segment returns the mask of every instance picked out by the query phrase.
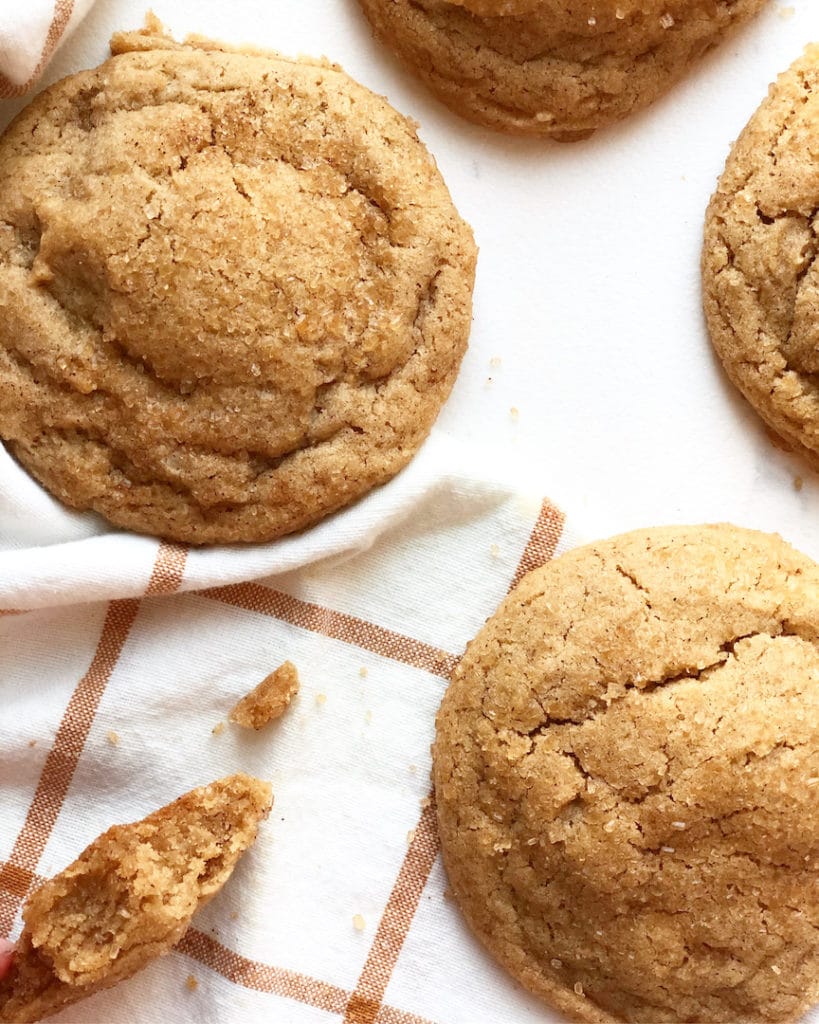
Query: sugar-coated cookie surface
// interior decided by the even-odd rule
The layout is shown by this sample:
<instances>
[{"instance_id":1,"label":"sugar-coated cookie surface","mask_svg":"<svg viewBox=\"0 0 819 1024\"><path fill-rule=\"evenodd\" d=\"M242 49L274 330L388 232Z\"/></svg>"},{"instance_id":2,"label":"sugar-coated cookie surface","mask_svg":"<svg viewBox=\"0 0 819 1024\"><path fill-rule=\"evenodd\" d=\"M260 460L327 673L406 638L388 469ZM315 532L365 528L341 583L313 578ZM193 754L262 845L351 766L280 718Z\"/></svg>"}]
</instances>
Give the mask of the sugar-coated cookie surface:
<instances>
[{"instance_id":1,"label":"sugar-coated cookie surface","mask_svg":"<svg viewBox=\"0 0 819 1024\"><path fill-rule=\"evenodd\" d=\"M524 0L359 0L378 35L451 109L478 123L507 132L544 135L566 140L581 138L653 102L687 71L691 64L733 28L760 11L766 0L540 0L534 3Z\"/></svg>"},{"instance_id":2,"label":"sugar-coated cookie surface","mask_svg":"<svg viewBox=\"0 0 819 1024\"><path fill-rule=\"evenodd\" d=\"M819 994L819 566L777 537L727 526L647 529L575 550L525 577L467 649L441 705L434 751L434 777L443 854L452 889L476 935L519 981L577 1022L767 1022L796 1020Z\"/></svg>"},{"instance_id":3,"label":"sugar-coated cookie surface","mask_svg":"<svg viewBox=\"0 0 819 1024\"><path fill-rule=\"evenodd\" d=\"M206 904L225 884L240 857L256 838L259 823L268 815L272 801L270 785L245 775L235 775L192 791L136 823L112 827L89 846L72 865L33 892L23 910L24 928L10 973L0 983L0 1022L23 1024L50 1016L59 1010L131 976L182 938L195 911Z\"/></svg>"},{"instance_id":4,"label":"sugar-coated cookie surface","mask_svg":"<svg viewBox=\"0 0 819 1024\"><path fill-rule=\"evenodd\" d=\"M775 432L819 469L819 271L815 225L819 201L819 46L812 46L776 82L734 146L707 213L702 263L705 309L712 342L733 382Z\"/></svg>"},{"instance_id":5,"label":"sugar-coated cookie surface","mask_svg":"<svg viewBox=\"0 0 819 1024\"><path fill-rule=\"evenodd\" d=\"M203 40L184 46L150 32L115 36L111 61L50 87L19 115L0 142L0 433L17 459L54 494L72 507L97 510L121 527L195 543L267 540L313 523L394 475L416 453L453 385L468 339L476 249L432 159L409 122L372 93L329 64L223 50Z\"/></svg>"}]
</instances>

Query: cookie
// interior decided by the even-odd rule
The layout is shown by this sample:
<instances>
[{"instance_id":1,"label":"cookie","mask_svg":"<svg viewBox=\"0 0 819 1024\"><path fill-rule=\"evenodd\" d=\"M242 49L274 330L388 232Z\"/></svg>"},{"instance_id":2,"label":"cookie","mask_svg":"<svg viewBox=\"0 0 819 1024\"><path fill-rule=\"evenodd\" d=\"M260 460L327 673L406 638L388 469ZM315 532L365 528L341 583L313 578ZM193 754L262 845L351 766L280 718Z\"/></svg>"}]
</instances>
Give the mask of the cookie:
<instances>
[{"instance_id":1,"label":"cookie","mask_svg":"<svg viewBox=\"0 0 819 1024\"><path fill-rule=\"evenodd\" d=\"M194 912L206 904L224 885L244 851L255 841L259 823L268 815L272 801L269 784L244 775L236 775L192 791L137 823L112 827L89 846L76 861L29 896L23 911L24 926L11 971L0 983L0 1021L21 1024L50 1016L63 1008L130 977L177 943L184 936Z\"/></svg>"},{"instance_id":2,"label":"cookie","mask_svg":"<svg viewBox=\"0 0 819 1024\"><path fill-rule=\"evenodd\" d=\"M458 215L433 160L406 119L334 66L268 55L227 51L202 40L183 46L152 31L115 36L111 61L52 86L25 109L0 141L0 434L15 457L51 492L73 508L96 510L120 527L193 543L264 541L310 525L390 478L414 456L451 389L468 341L476 252L471 232Z\"/></svg>"},{"instance_id":3,"label":"cookie","mask_svg":"<svg viewBox=\"0 0 819 1024\"><path fill-rule=\"evenodd\" d=\"M543 0L533 5L526 0L514 0L511 8L502 0L462 0L463 5L436 0L359 0L376 33L450 108L474 122L506 132L550 136L563 141L581 138L650 104L686 73L692 63L723 38L726 33L759 11L766 0ZM513 10L518 16L483 16Z\"/></svg>"},{"instance_id":4,"label":"cookie","mask_svg":"<svg viewBox=\"0 0 819 1024\"><path fill-rule=\"evenodd\" d=\"M520 982L576 1022L794 1022L819 994L819 567L777 537L724 525L641 530L576 550L527 575L468 647L441 705L434 751L434 780L444 861L454 895L478 938Z\"/></svg>"},{"instance_id":5,"label":"cookie","mask_svg":"<svg viewBox=\"0 0 819 1024\"><path fill-rule=\"evenodd\" d=\"M704 303L710 337L730 379L775 432L819 469L819 266L815 261L819 247L814 227L819 200L819 183L814 140L819 129L819 46L810 46L799 60L778 79L734 146L707 212L702 263Z\"/></svg>"}]
</instances>

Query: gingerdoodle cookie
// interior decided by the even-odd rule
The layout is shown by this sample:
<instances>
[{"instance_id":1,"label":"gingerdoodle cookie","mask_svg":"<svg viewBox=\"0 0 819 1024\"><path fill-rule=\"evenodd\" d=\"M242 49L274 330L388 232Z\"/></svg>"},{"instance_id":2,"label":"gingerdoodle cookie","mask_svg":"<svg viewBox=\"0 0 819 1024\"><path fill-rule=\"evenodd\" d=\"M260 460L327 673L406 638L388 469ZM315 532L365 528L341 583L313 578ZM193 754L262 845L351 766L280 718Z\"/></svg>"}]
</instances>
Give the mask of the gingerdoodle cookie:
<instances>
[{"instance_id":1,"label":"gingerdoodle cookie","mask_svg":"<svg viewBox=\"0 0 819 1024\"><path fill-rule=\"evenodd\" d=\"M814 141L819 133L819 46L811 46L787 72L780 76L734 146L707 212L702 265L705 311L712 342L731 380L777 434L819 469L819 272L816 221L819 204L819 172Z\"/></svg>"},{"instance_id":2,"label":"gingerdoodle cookie","mask_svg":"<svg viewBox=\"0 0 819 1024\"><path fill-rule=\"evenodd\" d=\"M662 528L632 533L575 550L525 577L473 641L455 671L438 716L433 770L443 854L452 889L477 937L521 983L577 1022L794 1022L819 996L819 568L777 537L723 525Z\"/></svg>"},{"instance_id":3,"label":"gingerdoodle cookie","mask_svg":"<svg viewBox=\"0 0 819 1024\"><path fill-rule=\"evenodd\" d=\"M273 803L269 784L240 773L194 790L136 823L113 827L93 842L74 863L30 895L23 910L24 926L11 971L0 983L0 1021L18 1024L39 1020L129 977L175 945L186 932L192 916L223 887L243 852L255 841L260 822L266 818Z\"/></svg>"},{"instance_id":4,"label":"gingerdoodle cookie","mask_svg":"<svg viewBox=\"0 0 819 1024\"><path fill-rule=\"evenodd\" d=\"M376 33L452 110L482 125L507 132L551 136L563 141L581 138L651 103L687 72L690 64L722 39L727 32L760 11L766 0L536 0L359 0Z\"/></svg>"},{"instance_id":5,"label":"gingerdoodle cookie","mask_svg":"<svg viewBox=\"0 0 819 1024\"><path fill-rule=\"evenodd\" d=\"M0 434L15 457L53 494L75 508L96 510L121 527L194 543L268 540L313 523L395 475L417 452L451 389L467 344L476 251L470 230L457 214L437 167L408 120L334 66L264 54L229 52L201 39L182 46L159 34L149 31L119 35L112 42L113 58L99 68L69 77L35 99L0 140Z\"/></svg>"}]
</instances>

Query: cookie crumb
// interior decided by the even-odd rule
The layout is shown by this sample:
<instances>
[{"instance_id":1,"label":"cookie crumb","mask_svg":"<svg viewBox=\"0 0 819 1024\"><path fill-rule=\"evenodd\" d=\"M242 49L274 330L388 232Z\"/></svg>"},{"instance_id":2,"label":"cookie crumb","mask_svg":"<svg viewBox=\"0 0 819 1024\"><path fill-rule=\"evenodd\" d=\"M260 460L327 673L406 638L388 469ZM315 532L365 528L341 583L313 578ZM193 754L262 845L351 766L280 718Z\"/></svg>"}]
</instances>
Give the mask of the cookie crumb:
<instances>
[{"instance_id":1,"label":"cookie crumb","mask_svg":"<svg viewBox=\"0 0 819 1024\"><path fill-rule=\"evenodd\" d=\"M186 981L186 987L191 991L195 991L198 987L198 981L193 975L189 975Z\"/></svg>"},{"instance_id":2,"label":"cookie crumb","mask_svg":"<svg viewBox=\"0 0 819 1024\"><path fill-rule=\"evenodd\" d=\"M794 488L798 493L802 490L804 482L802 476L795 476L793 483Z\"/></svg>"},{"instance_id":3,"label":"cookie crumb","mask_svg":"<svg viewBox=\"0 0 819 1024\"><path fill-rule=\"evenodd\" d=\"M323 693L318 693L315 698L315 702L317 706L323 706L327 701L327 696Z\"/></svg>"},{"instance_id":4,"label":"cookie crumb","mask_svg":"<svg viewBox=\"0 0 819 1024\"><path fill-rule=\"evenodd\" d=\"M286 661L268 675L249 693L236 703L229 716L231 721L242 727L257 730L282 717L294 696L298 693L299 681L297 670L291 662Z\"/></svg>"},{"instance_id":5,"label":"cookie crumb","mask_svg":"<svg viewBox=\"0 0 819 1024\"><path fill-rule=\"evenodd\" d=\"M355 914L352 919L353 926L356 931L360 932L364 931L365 927L365 921L362 915L358 914Z\"/></svg>"},{"instance_id":6,"label":"cookie crumb","mask_svg":"<svg viewBox=\"0 0 819 1024\"><path fill-rule=\"evenodd\" d=\"M520 414L518 407L511 407L510 411L510 415L513 421L518 421Z\"/></svg>"},{"instance_id":7,"label":"cookie crumb","mask_svg":"<svg viewBox=\"0 0 819 1024\"><path fill-rule=\"evenodd\" d=\"M120 742L120 736L114 731L112 730L107 732L107 739L110 745L114 746L118 746Z\"/></svg>"},{"instance_id":8,"label":"cookie crumb","mask_svg":"<svg viewBox=\"0 0 819 1024\"><path fill-rule=\"evenodd\" d=\"M428 795L420 801L420 807L424 810L430 807L431 803L431 797Z\"/></svg>"},{"instance_id":9,"label":"cookie crumb","mask_svg":"<svg viewBox=\"0 0 819 1024\"><path fill-rule=\"evenodd\" d=\"M415 774L417 772L417 768L415 764L410 764L408 769L411 774Z\"/></svg>"},{"instance_id":10,"label":"cookie crumb","mask_svg":"<svg viewBox=\"0 0 819 1024\"><path fill-rule=\"evenodd\" d=\"M675 23L673 16L668 12L667 12L661 16L659 20L662 27L666 30L672 28Z\"/></svg>"},{"instance_id":11,"label":"cookie crumb","mask_svg":"<svg viewBox=\"0 0 819 1024\"><path fill-rule=\"evenodd\" d=\"M35 747L37 743L37 739L33 739L28 742L29 749Z\"/></svg>"},{"instance_id":12,"label":"cookie crumb","mask_svg":"<svg viewBox=\"0 0 819 1024\"><path fill-rule=\"evenodd\" d=\"M368 669L364 666L362 666L359 670L359 676L362 678L367 678L368 674Z\"/></svg>"},{"instance_id":13,"label":"cookie crumb","mask_svg":"<svg viewBox=\"0 0 819 1024\"><path fill-rule=\"evenodd\" d=\"M225 724L222 720L213 727L212 732L213 736L219 736L224 732L225 728Z\"/></svg>"},{"instance_id":14,"label":"cookie crumb","mask_svg":"<svg viewBox=\"0 0 819 1024\"><path fill-rule=\"evenodd\" d=\"M781 974L781 968L776 965L771 965L771 970L774 974L779 975Z\"/></svg>"},{"instance_id":15,"label":"cookie crumb","mask_svg":"<svg viewBox=\"0 0 819 1024\"><path fill-rule=\"evenodd\" d=\"M406 841L407 839L407 845L411 845L414 840L416 835L416 830L412 829L407 832Z\"/></svg>"}]
</instances>

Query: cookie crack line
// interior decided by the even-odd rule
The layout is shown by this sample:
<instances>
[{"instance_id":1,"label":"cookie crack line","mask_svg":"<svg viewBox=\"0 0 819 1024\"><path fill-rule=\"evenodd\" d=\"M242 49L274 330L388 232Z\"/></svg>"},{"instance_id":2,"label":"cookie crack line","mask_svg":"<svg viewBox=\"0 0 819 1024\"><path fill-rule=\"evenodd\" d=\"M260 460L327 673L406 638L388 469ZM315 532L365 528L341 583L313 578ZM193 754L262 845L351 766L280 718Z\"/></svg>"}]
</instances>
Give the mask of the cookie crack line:
<instances>
[{"instance_id":1,"label":"cookie crack line","mask_svg":"<svg viewBox=\"0 0 819 1024\"><path fill-rule=\"evenodd\" d=\"M775 338L770 338L771 346L779 358L781 365L773 365L766 355L764 346L759 358L741 360L771 377L775 383L781 384L788 378L794 379L802 391L788 399L792 404L807 396L819 403L819 374L804 371L786 355L781 343ZM754 290L755 286L747 273L738 262L729 240L724 232L717 234L726 251L726 265L714 273L715 280L730 271L739 275L748 289ZM719 310L721 323L745 350L747 348L742 337L734 325L733 316L728 307L724 296L712 289L710 296ZM813 254L803 276L797 275L797 283L801 283L819 255L819 250ZM759 325L757 339L769 338L764 326ZM792 440L811 451L801 437L802 430L799 437ZM791 210L772 219L776 221L793 214ZM790 342L792 336L793 320L784 343ZM793 417L795 426L802 426L801 418ZM810 216L814 219L819 213L817 208ZM776 430L776 424L768 419L771 426ZM728 231L728 225L723 221L724 230ZM758 409L761 415L765 416L764 412Z\"/></svg>"},{"instance_id":2,"label":"cookie crack line","mask_svg":"<svg viewBox=\"0 0 819 1024\"><path fill-rule=\"evenodd\" d=\"M152 171L143 164L134 164L147 176L157 184L165 184L177 174L186 170L191 158L208 150L220 152L228 158L234 170L252 169L264 163L277 163L288 167L300 174L308 175L317 168L314 157L306 157L300 162L290 159L286 153L280 152L259 158L258 163L236 162L234 149L218 136L218 123L212 119L209 136L202 145L187 154L181 155L178 168L169 167L166 171ZM352 172L325 156L320 160L323 165L330 168L344 180L347 186L347 192L353 192L381 213L389 229L388 236L391 247L397 249L405 248L394 236L394 211L403 207L385 203L362 186L361 179ZM277 96L273 90L243 87L232 90L213 90L220 94L226 91L242 92L254 106L267 99L272 100ZM166 104L160 102L124 106L112 108L108 113L142 113L149 111L161 112ZM167 101L174 106L184 106L211 115L215 113L201 104L175 96ZM90 177L111 177L111 171L96 170L86 165L85 174ZM233 177L233 183L238 194L252 203L252 198ZM325 123L322 127L322 138L327 140L330 136ZM120 172L123 176L132 172ZM188 84L185 88L194 88Z\"/></svg>"}]
</instances>

